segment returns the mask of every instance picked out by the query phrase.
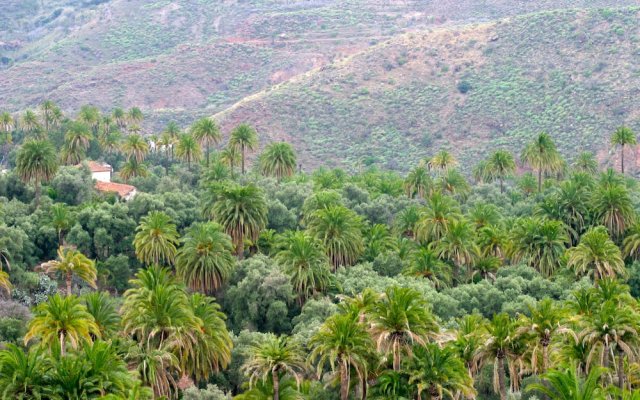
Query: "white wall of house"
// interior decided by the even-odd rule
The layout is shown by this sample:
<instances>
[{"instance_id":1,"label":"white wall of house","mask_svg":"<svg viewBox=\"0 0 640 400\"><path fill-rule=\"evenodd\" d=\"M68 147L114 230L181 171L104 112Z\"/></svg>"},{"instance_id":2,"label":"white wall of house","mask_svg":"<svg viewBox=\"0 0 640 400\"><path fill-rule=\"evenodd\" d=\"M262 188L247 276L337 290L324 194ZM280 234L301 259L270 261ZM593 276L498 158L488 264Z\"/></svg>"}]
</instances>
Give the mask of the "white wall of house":
<instances>
[{"instance_id":1,"label":"white wall of house","mask_svg":"<svg viewBox=\"0 0 640 400\"><path fill-rule=\"evenodd\" d=\"M135 197L137 193L137 190L132 190L132 191L125 195L123 199L126 201L128 201Z\"/></svg>"},{"instance_id":2,"label":"white wall of house","mask_svg":"<svg viewBox=\"0 0 640 400\"><path fill-rule=\"evenodd\" d=\"M111 172L107 171L105 172L92 172L92 178L98 181L106 182L110 182L111 180Z\"/></svg>"}]
</instances>

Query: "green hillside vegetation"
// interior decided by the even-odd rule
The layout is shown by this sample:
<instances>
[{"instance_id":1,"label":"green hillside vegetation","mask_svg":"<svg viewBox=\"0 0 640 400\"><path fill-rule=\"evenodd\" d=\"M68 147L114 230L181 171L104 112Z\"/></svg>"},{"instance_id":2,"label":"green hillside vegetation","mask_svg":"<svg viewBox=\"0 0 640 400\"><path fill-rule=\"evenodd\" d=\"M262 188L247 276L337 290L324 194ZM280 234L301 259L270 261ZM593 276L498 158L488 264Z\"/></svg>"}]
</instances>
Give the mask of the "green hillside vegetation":
<instances>
[{"instance_id":1,"label":"green hillside vegetation","mask_svg":"<svg viewBox=\"0 0 640 400\"><path fill-rule=\"evenodd\" d=\"M0 392L3 398L82 399L429 399L632 399L640 396L639 352L640 238L640 188L635 178L601 167L592 153L583 153L568 165L557 148L558 136L541 133L514 152L501 148L473 164L474 183L461 174L462 162L445 149L411 166L406 175L372 166L352 175L340 169L320 168L309 174L297 170L303 150L284 141L258 145L262 132L247 124L221 130L213 120L196 120L189 127L170 122L160 135L143 137L137 132L146 115L136 108L105 113L86 105L74 114L63 114L55 103L47 102L15 118L0 111L0 136L8 170L0 174ZM140 193L126 203L110 193L96 192L85 160L108 161L114 168L113 180L135 185ZM611 153L635 146L637 134L627 126L606 134ZM518 173L515 161L532 171Z\"/></svg>"},{"instance_id":2,"label":"green hillside vegetation","mask_svg":"<svg viewBox=\"0 0 640 400\"><path fill-rule=\"evenodd\" d=\"M605 133L624 123L637 129L638 121L634 99L640 83L638 66L638 8L616 10L568 11L546 12L462 28L445 28L423 33L412 32L373 47L346 60L310 73L245 100L215 116L225 124L248 120L275 137L282 134L312 156L307 160L312 167L328 162L332 165L353 167L365 162L405 171L420 160L441 148L448 148L460 159L464 170L469 171L477 157L498 146L506 146L515 151L538 132L545 131L553 134L561 151L571 159L582 150L596 151L603 162L607 159Z\"/></svg>"}]
</instances>

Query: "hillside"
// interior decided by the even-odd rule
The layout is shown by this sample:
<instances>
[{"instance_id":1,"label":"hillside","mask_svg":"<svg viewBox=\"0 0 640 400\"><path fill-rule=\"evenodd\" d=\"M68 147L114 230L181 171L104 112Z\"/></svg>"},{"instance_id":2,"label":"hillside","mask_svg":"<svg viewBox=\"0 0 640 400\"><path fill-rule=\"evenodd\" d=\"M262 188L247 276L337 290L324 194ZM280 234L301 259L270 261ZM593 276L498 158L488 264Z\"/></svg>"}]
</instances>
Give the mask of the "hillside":
<instances>
[{"instance_id":1,"label":"hillside","mask_svg":"<svg viewBox=\"0 0 640 400\"><path fill-rule=\"evenodd\" d=\"M67 110L77 109L81 104L90 103L106 108L116 104L128 107L135 105L154 115L150 122L164 123L171 117L185 123L197 115L219 112L244 98L316 68L334 63L399 34L436 26L462 24L554 8L636 4L630 0L528 1L478 0L407 0L403 1L327 0L300 1L270 0L231 1L144 0L8 0L0 17L0 81L10 83L0 86L0 108L16 112L50 97Z\"/></svg>"},{"instance_id":2,"label":"hillside","mask_svg":"<svg viewBox=\"0 0 640 400\"><path fill-rule=\"evenodd\" d=\"M308 166L330 163L343 166L356 165L366 157L390 168L406 170L422 158L440 148L448 148L460 157L464 166L470 166L489 149L502 146L517 150L535 133L546 130L553 135L562 151L570 158L578 150L590 149L600 151L601 159L606 162L609 133L617 126L624 123L636 128L640 127L636 100L640 92L639 8L618 10L554 11L516 17L494 23L478 24L458 29L445 28L409 33L380 44L345 60L312 72L240 102L216 117L228 125L247 120L273 138L291 140L307 157Z\"/></svg>"}]
</instances>

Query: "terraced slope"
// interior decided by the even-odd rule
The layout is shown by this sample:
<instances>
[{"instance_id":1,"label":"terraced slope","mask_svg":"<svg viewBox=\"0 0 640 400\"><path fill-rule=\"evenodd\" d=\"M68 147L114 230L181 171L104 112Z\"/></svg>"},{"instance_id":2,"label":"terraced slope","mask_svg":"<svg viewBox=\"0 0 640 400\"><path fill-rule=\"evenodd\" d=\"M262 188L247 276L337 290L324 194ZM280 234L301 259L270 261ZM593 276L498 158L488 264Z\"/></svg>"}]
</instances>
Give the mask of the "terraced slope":
<instances>
[{"instance_id":1,"label":"terraced slope","mask_svg":"<svg viewBox=\"0 0 640 400\"><path fill-rule=\"evenodd\" d=\"M465 166L472 166L479 156L496 147L521 148L524 142L539 131L547 131L555 137L561 149L570 157L582 149L593 149L606 159L609 134L617 126L624 123L640 129L638 105L640 88L640 8L629 8L617 10L570 10L546 12L512 18L500 22L409 33L377 45L346 60L321 68L242 101L216 116L227 125L247 120L257 125L263 133L273 139L285 138L294 142L307 157L307 167L329 162L344 166L353 166L371 156L384 166L405 170L438 148L448 148L459 156Z\"/></svg>"}]
</instances>

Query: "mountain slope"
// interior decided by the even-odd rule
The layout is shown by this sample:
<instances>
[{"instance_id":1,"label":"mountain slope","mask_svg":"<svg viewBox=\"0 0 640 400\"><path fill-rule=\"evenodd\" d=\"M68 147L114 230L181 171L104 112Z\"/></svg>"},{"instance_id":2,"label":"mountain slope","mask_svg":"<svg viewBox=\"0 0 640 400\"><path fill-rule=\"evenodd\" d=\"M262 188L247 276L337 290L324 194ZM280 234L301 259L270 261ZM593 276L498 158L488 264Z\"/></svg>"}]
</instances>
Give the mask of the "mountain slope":
<instances>
[{"instance_id":1,"label":"mountain slope","mask_svg":"<svg viewBox=\"0 0 640 400\"><path fill-rule=\"evenodd\" d=\"M229 126L245 119L257 125L263 134L274 139L285 138L294 142L306 157L306 167L329 163L351 167L370 155L387 167L405 170L440 147L448 148L460 157L465 167L470 167L482 155L498 146L518 149L537 132L547 131L553 135L562 151L571 157L580 149L601 150L607 146L610 132L623 122L640 129L637 99L640 94L639 8L616 10L571 10L546 12L457 29L440 29L419 33L409 33L373 47L344 61L322 68L245 100L215 116Z\"/></svg>"}]
</instances>

